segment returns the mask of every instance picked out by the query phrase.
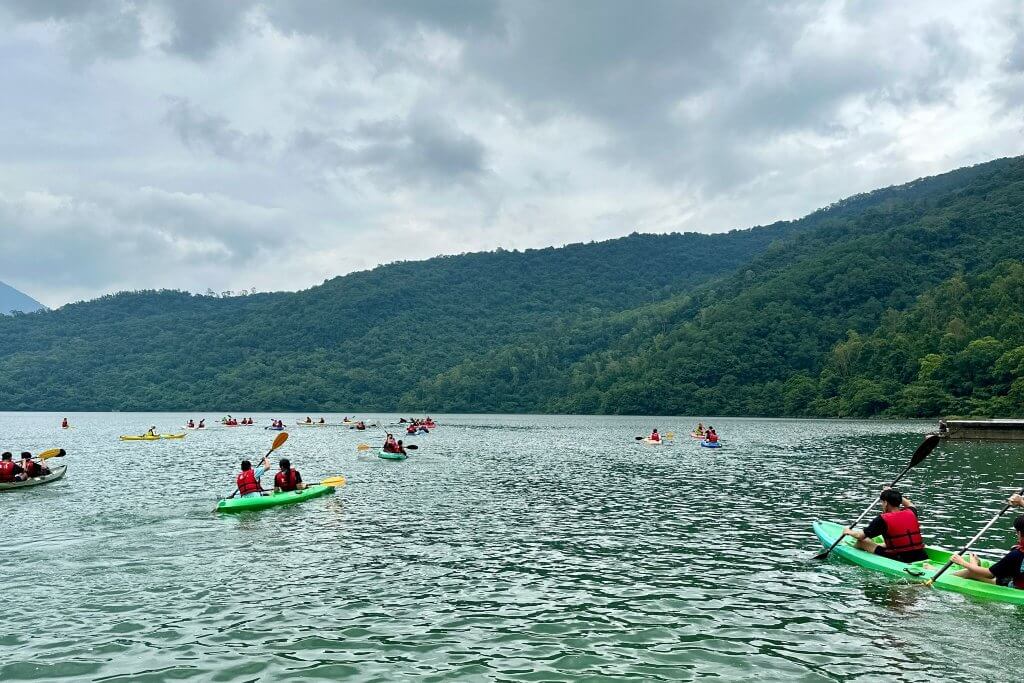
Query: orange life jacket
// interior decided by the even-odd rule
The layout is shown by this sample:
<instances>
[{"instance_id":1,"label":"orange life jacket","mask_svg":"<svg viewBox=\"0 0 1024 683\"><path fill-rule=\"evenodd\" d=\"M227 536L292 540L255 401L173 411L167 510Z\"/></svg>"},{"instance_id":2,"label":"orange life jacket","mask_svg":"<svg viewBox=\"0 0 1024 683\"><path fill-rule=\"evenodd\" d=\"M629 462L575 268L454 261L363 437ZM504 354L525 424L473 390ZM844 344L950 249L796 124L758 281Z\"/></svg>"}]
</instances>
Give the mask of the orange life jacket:
<instances>
[{"instance_id":1,"label":"orange life jacket","mask_svg":"<svg viewBox=\"0 0 1024 683\"><path fill-rule=\"evenodd\" d=\"M920 550L924 550L925 546L916 514L910 509L902 509L894 512L884 513L880 516L886 522L886 530L883 534L887 553L894 554L900 554Z\"/></svg>"},{"instance_id":2,"label":"orange life jacket","mask_svg":"<svg viewBox=\"0 0 1024 683\"><path fill-rule=\"evenodd\" d=\"M261 491L261 488L253 470L249 469L241 472L236 478L236 482L239 494L242 496L252 493L257 493Z\"/></svg>"}]
</instances>

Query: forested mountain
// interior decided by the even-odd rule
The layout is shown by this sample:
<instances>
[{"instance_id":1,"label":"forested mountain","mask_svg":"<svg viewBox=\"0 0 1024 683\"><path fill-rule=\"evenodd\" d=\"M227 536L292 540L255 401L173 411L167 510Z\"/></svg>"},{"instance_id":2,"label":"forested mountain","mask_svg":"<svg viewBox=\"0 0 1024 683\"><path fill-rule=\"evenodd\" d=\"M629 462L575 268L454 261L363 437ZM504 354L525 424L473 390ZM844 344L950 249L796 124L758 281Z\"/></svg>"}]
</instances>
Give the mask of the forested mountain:
<instances>
[{"instance_id":1,"label":"forested mountain","mask_svg":"<svg viewBox=\"0 0 1024 683\"><path fill-rule=\"evenodd\" d=\"M1021 313L1024 252L1024 160L1005 159L850 198L795 221L723 234L632 235L618 240L523 252L500 251L394 264L334 279L307 291L220 299L175 292L126 293L31 315L0 319L0 409L213 409L541 411L674 414L841 415L969 413L1018 413L1024 406L1024 320Z\"/></svg>"},{"instance_id":2,"label":"forested mountain","mask_svg":"<svg viewBox=\"0 0 1024 683\"><path fill-rule=\"evenodd\" d=\"M13 312L23 312L25 313L37 311L45 307L39 302L7 284L0 281L0 314L9 314Z\"/></svg>"}]
</instances>

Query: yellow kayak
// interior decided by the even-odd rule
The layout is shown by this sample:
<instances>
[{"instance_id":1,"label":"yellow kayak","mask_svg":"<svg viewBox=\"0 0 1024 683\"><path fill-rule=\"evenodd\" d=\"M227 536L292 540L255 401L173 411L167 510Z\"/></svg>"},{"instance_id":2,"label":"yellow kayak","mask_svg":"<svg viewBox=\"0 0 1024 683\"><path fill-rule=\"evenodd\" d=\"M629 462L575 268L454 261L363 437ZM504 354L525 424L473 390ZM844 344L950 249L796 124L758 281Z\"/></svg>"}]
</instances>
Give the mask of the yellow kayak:
<instances>
[{"instance_id":1,"label":"yellow kayak","mask_svg":"<svg viewBox=\"0 0 1024 683\"><path fill-rule=\"evenodd\" d=\"M164 439L182 439L186 436L184 432L179 434L173 434L145 435L121 435L119 440L130 441L152 441Z\"/></svg>"}]
</instances>

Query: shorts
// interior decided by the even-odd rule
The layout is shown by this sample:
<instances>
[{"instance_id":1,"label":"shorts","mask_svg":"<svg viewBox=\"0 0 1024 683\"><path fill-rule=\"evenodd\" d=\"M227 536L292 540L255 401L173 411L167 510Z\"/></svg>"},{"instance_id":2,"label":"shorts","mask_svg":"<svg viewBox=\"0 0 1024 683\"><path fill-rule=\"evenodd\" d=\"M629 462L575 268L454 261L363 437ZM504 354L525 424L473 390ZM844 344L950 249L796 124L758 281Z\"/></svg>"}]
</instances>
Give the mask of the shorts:
<instances>
[{"instance_id":1,"label":"shorts","mask_svg":"<svg viewBox=\"0 0 1024 683\"><path fill-rule=\"evenodd\" d=\"M895 554L891 554L885 547L880 545L875 548L874 554L882 557L906 563L911 563L930 559L924 550L918 550Z\"/></svg>"}]
</instances>

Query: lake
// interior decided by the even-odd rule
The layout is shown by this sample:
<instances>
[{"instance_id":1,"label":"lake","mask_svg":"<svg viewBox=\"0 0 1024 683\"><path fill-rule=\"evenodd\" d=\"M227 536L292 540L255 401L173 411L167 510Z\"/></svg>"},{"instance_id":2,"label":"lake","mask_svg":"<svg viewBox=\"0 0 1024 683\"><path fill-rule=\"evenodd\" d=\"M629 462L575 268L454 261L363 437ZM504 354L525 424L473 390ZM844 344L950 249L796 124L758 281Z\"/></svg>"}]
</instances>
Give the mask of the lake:
<instances>
[{"instance_id":1,"label":"lake","mask_svg":"<svg viewBox=\"0 0 1024 683\"><path fill-rule=\"evenodd\" d=\"M217 499L231 493L241 458L258 459L277 434L257 427L189 432L182 441L121 442L119 434L178 431L188 417L217 421L221 414L69 414L74 429L60 430L60 414L1 413L2 449L15 451L65 447L69 474L60 482L0 495L8 531L2 545L5 613L0 641L0 681L168 681L462 680L547 681L742 679L821 681L895 679L968 681L1016 678L1024 629L1024 612L1017 608L894 581L834 558L822 563L809 559L821 549L809 526L816 517L850 523L903 467L934 422L713 419L725 448L705 450L687 436L697 418L435 415L441 427L413 441L420 447L406 462L388 462L356 449L359 443L379 444L379 431L294 428L278 456L289 457L308 482L342 473L349 483L335 494L294 506L232 516L211 513ZM944 443L900 485L920 505L927 543L952 547L972 536L1024 480L1024 444ZM1000 550L1014 543L1009 514L979 544ZM654 427L677 435L672 445L647 447L633 440ZM290 425L302 415L276 414ZM273 416L253 413L260 426Z\"/></svg>"}]
</instances>

